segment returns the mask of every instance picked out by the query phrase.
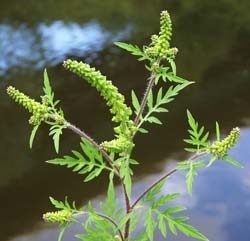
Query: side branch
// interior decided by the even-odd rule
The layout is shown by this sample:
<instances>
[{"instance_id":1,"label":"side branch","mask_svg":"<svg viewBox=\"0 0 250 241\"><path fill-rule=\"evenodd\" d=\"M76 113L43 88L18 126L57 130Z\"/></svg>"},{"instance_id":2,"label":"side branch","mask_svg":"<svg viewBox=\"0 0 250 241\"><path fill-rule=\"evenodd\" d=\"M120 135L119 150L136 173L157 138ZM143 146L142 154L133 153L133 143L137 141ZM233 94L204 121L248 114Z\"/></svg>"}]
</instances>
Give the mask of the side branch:
<instances>
[{"instance_id":1,"label":"side branch","mask_svg":"<svg viewBox=\"0 0 250 241\"><path fill-rule=\"evenodd\" d=\"M177 168L173 169L167 173L162 176L161 178L156 181L141 194L132 205L131 208L131 210L135 207L142 198L152 189L158 184L166 178L168 177L177 171Z\"/></svg>"},{"instance_id":2,"label":"side branch","mask_svg":"<svg viewBox=\"0 0 250 241\"><path fill-rule=\"evenodd\" d=\"M104 219L105 219L115 226L117 228L119 235L121 239L121 241L125 241L125 240L122 233L117 224L113 219L108 216L98 213L97 214L97 215L103 218Z\"/></svg>"},{"instance_id":3,"label":"side branch","mask_svg":"<svg viewBox=\"0 0 250 241\"><path fill-rule=\"evenodd\" d=\"M165 174L159 179L156 181L143 192L136 200L131 206L131 210L134 209L134 208L143 197L152 189L158 184L166 178L170 176L176 172L179 169L175 168ZM191 156L188 160L191 161L195 161L196 158L197 160L197 158L202 156L208 154L205 150L204 152L198 152Z\"/></svg>"},{"instance_id":4,"label":"side branch","mask_svg":"<svg viewBox=\"0 0 250 241\"><path fill-rule=\"evenodd\" d=\"M96 212L98 213L94 213L98 216L106 220L114 226L117 230L121 239L121 241L125 241L124 237L121 230L119 228L118 224L110 217L101 213L100 213ZM83 214L89 214L89 212L83 211L82 212L78 212L78 213L74 215L75 217L80 215Z\"/></svg>"},{"instance_id":5,"label":"side branch","mask_svg":"<svg viewBox=\"0 0 250 241\"><path fill-rule=\"evenodd\" d=\"M74 125L66 121L66 127L71 130L75 133L79 135L81 137L86 139L87 140L101 152L104 157L111 167L113 167L113 161L109 156L107 152L96 142L89 136L83 131Z\"/></svg>"}]
</instances>

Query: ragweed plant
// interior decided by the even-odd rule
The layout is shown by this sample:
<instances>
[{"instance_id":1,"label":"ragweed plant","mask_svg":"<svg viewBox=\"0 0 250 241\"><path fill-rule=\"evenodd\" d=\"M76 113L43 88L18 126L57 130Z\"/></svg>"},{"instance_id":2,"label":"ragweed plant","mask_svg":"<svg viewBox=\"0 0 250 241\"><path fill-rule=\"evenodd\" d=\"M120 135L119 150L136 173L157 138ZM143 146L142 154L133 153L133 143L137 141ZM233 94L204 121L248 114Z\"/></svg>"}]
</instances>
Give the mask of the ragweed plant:
<instances>
[{"instance_id":1,"label":"ragweed plant","mask_svg":"<svg viewBox=\"0 0 250 241\"><path fill-rule=\"evenodd\" d=\"M211 165L218 160L227 162L241 168L240 164L229 156L228 152L238 141L240 134L239 128L233 128L227 137L221 139L219 125L216 121L215 131L217 138L214 142L209 142L209 133L195 119L191 113L187 110L187 116L189 127L188 138L184 140L188 145L185 151L193 153L189 158L178 163L174 169L166 173L152 184L132 201L130 196L133 192L133 166L140 163L132 157L135 146L134 139L135 135L140 133L144 134L149 131L144 127L145 123L162 124L157 114L163 112L168 112L167 105L171 102L187 87L193 83L178 76L175 63L177 48L171 47L172 25L170 17L167 11L162 11L160 18L160 32L152 36L149 44L141 48L131 44L116 42L115 45L127 51L133 55L140 61L146 61L146 68L150 74L146 82L146 89L141 101L133 90L131 91L132 107L127 105L124 97L114 85L99 71L85 63L67 59L62 65L67 69L86 81L101 94L112 115L112 120L116 125L114 129L114 136L112 140L105 140L101 143L97 143L84 131L72 124L65 118L62 110L58 107L59 101L55 100L48 76L44 70L44 93L39 103L13 87L8 87L7 92L12 99L25 108L32 114L29 122L33 127L30 138L30 146L31 148L37 130L42 123L47 123L50 127L49 133L53 138L56 153L59 151L59 142L62 132L66 127L81 137L79 151L72 150L72 154L46 161L51 164L64 166L85 177L83 181L88 182L96 178L105 170L109 175L109 182L105 201L95 208L90 202L81 209L77 208L74 203L70 204L67 200L59 201L50 197L51 202L59 211L45 213L43 217L45 221L59 224L62 230L59 236L60 241L63 237L63 232L72 223L79 222L77 217L81 214L86 216L86 221L82 224L83 232L74 236L80 240L89 241L103 240L108 241L153 241L156 229L165 237L170 233L176 235L180 232L192 238L200 240L207 241L207 237L201 233L187 222L188 218L182 214L186 207L170 204L179 197L179 193L171 193L163 194L161 190L167 178L178 171L185 171L188 192L192 195L192 190L194 178L200 169ZM114 183L115 177L121 182L124 198L124 208L118 204ZM140 234L137 230L140 217L144 217L143 225L144 229Z\"/></svg>"}]
</instances>

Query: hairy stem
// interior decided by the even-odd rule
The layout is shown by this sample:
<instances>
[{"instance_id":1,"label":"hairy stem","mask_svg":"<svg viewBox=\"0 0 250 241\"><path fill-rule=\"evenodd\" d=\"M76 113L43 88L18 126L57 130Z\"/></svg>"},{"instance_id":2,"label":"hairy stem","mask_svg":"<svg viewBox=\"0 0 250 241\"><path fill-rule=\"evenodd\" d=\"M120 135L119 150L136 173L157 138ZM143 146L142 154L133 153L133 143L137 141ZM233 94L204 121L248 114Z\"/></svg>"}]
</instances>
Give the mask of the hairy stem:
<instances>
[{"instance_id":1,"label":"hairy stem","mask_svg":"<svg viewBox=\"0 0 250 241\"><path fill-rule=\"evenodd\" d=\"M148 96L153 86L155 79L155 75L153 72L149 78L149 81L145 92L142 100L140 105L140 109L139 112L136 117L134 121L135 126L137 126L139 123L141 116L143 113L147 102Z\"/></svg>"},{"instance_id":2,"label":"hairy stem","mask_svg":"<svg viewBox=\"0 0 250 241\"><path fill-rule=\"evenodd\" d=\"M66 121L66 127L71 130L75 133L79 135L81 137L87 140L101 152L104 157L111 167L113 167L113 161L109 156L107 152L96 142L89 136L83 131L74 125Z\"/></svg>"},{"instance_id":3,"label":"hairy stem","mask_svg":"<svg viewBox=\"0 0 250 241\"><path fill-rule=\"evenodd\" d=\"M125 198L126 210L126 214L129 214L131 210L131 206L129 196L128 196L124 182L122 183L124 196ZM125 240L127 240L129 235L130 223L130 219L126 222L124 232L124 236Z\"/></svg>"},{"instance_id":4,"label":"hairy stem","mask_svg":"<svg viewBox=\"0 0 250 241\"><path fill-rule=\"evenodd\" d=\"M175 168L165 174L160 178L156 181L150 186L141 194L139 196L136 200L131 206L131 210L134 209L134 208L143 197L152 189L158 184L166 178L168 177L177 171L177 169Z\"/></svg>"}]
</instances>

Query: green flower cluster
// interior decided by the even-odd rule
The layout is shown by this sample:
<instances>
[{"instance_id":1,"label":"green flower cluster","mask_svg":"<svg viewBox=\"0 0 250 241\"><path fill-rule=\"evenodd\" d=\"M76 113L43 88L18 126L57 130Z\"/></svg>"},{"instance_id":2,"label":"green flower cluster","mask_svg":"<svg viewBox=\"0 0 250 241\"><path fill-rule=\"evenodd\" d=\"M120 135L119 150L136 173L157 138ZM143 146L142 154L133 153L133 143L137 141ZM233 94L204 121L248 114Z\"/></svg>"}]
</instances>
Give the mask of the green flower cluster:
<instances>
[{"instance_id":1,"label":"green flower cluster","mask_svg":"<svg viewBox=\"0 0 250 241\"><path fill-rule=\"evenodd\" d=\"M209 150L211 154L216 156L217 157L221 158L225 156L230 148L232 148L237 142L240 136L240 130L237 126L236 128L233 128L230 133L227 137L220 141L217 141L211 145L210 150Z\"/></svg>"},{"instance_id":2,"label":"green flower cluster","mask_svg":"<svg viewBox=\"0 0 250 241\"><path fill-rule=\"evenodd\" d=\"M72 211L66 210L59 210L61 211L52 212L48 212L43 215L43 219L48 222L55 223L59 223L61 224L71 221L73 215Z\"/></svg>"},{"instance_id":3,"label":"green flower cluster","mask_svg":"<svg viewBox=\"0 0 250 241\"><path fill-rule=\"evenodd\" d=\"M29 122L31 124L35 125L40 124L41 121L44 121L48 119L49 115L48 115L50 108L47 106L36 101L18 90L11 86L10 85L7 89L7 94L16 102L21 105L31 113L33 114L30 119Z\"/></svg>"},{"instance_id":4,"label":"green flower cluster","mask_svg":"<svg viewBox=\"0 0 250 241\"><path fill-rule=\"evenodd\" d=\"M106 150L118 153L120 153L133 147L134 145L132 141L132 138L136 130L136 128L133 121L129 120L128 122L123 122L118 126L114 128L114 130L116 134L116 139L110 141L106 141L101 144L102 148L103 146Z\"/></svg>"},{"instance_id":5,"label":"green flower cluster","mask_svg":"<svg viewBox=\"0 0 250 241\"><path fill-rule=\"evenodd\" d=\"M151 42L149 46L145 48L145 52L150 56L156 59L166 59L169 61L175 58L176 54L177 54L178 50L177 48L170 48L170 42L172 34L172 24L170 16L168 12L167 11L163 11L161 12L160 23L160 30L159 35L153 35L151 38Z\"/></svg>"},{"instance_id":6,"label":"green flower cluster","mask_svg":"<svg viewBox=\"0 0 250 241\"><path fill-rule=\"evenodd\" d=\"M116 134L116 139L110 141L106 141L101 144L106 150L110 151L114 151L118 153L123 151L127 149L131 146L131 137L133 133L133 122L129 120L132 113L130 108L125 104L125 99L123 95L119 93L118 89L113 85L111 81L107 80L106 77L101 74L101 72L96 70L96 69L85 63L71 60L66 60L63 65L67 69L78 75L80 77L86 79L89 84L93 87L95 87L100 94L105 100L107 104L110 108L110 112L114 115L112 121L120 123L114 130Z\"/></svg>"},{"instance_id":7,"label":"green flower cluster","mask_svg":"<svg viewBox=\"0 0 250 241\"><path fill-rule=\"evenodd\" d=\"M81 77L87 80L87 81L91 86L96 88L100 93L100 94L106 101L108 106L111 108L110 111L114 116L112 120L112 121L117 122L121 122L128 121L130 116L132 113L131 109L124 104L124 96L119 93L117 87L114 86L111 81L107 80L106 77L101 74L101 72L96 70L96 69L85 63L71 60L66 60L63 64L65 68L71 71Z\"/></svg>"}]
</instances>

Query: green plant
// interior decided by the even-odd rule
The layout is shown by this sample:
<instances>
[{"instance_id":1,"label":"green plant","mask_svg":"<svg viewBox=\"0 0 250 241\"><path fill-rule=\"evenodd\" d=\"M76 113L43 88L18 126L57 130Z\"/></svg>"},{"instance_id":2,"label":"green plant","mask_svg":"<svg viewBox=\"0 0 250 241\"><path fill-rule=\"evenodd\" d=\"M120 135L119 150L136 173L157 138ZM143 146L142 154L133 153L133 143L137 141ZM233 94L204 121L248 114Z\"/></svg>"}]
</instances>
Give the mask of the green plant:
<instances>
[{"instance_id":1,"label":"green plant","mask_svg":"<svg viewBox=\"0 0 250 241\"><path fill-rule=\"evenodd\" d=\"M167 112L166 105L174 100L177 95L188 86L193 83L177 76L174 60L178 50L170 46L172 31L171 19L167 11L162 11L160 19L160 31L158 35L153 35L150 44L141 49L137 46L125 43L115 42L117 46L131 53L140 61L146 61L146 67L150 74L144 96L140 102L133 89L131 93L132 106L128 107L125 102L125 98L109 80L97 70L84 63L70 60L66 60L63 65L67 69L85 80L100 93L113 115L112 121L117 125L114 129L114 139L104 141L99 144L83 131L66 120L62 110L58 107L59 101L55 99L46 70L44 72L44 94L40 103L12 87L7 88L8 95L29 111L32 115L29 121L33 128L30 138L30 146L31 148L37 130L43 122L50 126L49 134L53 138L55 150L59 153L59 141L64 128L70 129L81 137L80 150L61 158L56 158L47 162L56 165L66 166L84 177L85 183L99 176L103 171L107 171L109 175L109 182L105 201L98 207L93 207L90 203L79 210L74 203L70 204L67 199L60 201L50 197L51 202L59 211L46 213L43 217L46 221L60 224L62 230L59 236L60 241L64 231L71 223L78 222L77 216L81 214L86 215L86 220L83 224L83 233L75 235L79 240L90 241L98 240L119 241L126 241L130 240L139 241L154 240L154 233L157 228L165 238L169 232L176 234L180 232L195 239L208 240L205 236L187 222L188 218L181 213L186 207L178 206L171 206L171 202L179 197L179 193L173 193L163 194L161 190L167 178L177 171L186 171L187 191L191 194L194 179L200 168L210 166L217 160L222 160L241 168L241 164L234 160L228 154L229 149L235 145L239 138L240 132L239 128L234 128L227 137L221 139L219 125L216 121L216 141L212 142L208 141L209 134L204 127L199 125L191 113L187 109L187 115L189 127L189 137L184 140L188 145L186 151L193 153L190 158L178 163L176 168L166 173L153 183L132 202L131 195L133 188L133 166L140 163L132 157L134 147L134 138L137 133L148 133L144 126L145 122L161 125L162 123L158 117L158 113ZM118 206L113 178L118 178L123 189L124 201L124 208ZM146 216L143 223L145 230L139 234L134 231L139 224L139 218L142 214Z\"/></svg>"}]
</instances>

